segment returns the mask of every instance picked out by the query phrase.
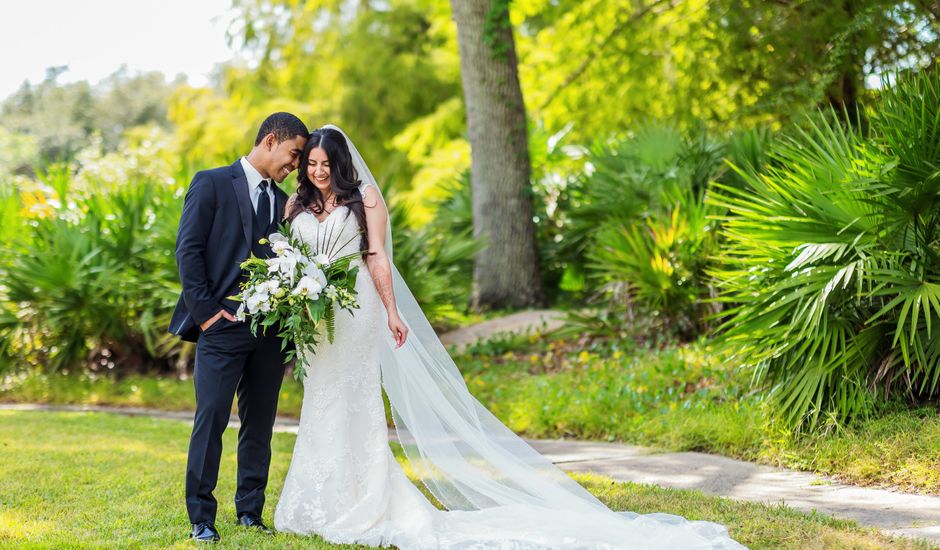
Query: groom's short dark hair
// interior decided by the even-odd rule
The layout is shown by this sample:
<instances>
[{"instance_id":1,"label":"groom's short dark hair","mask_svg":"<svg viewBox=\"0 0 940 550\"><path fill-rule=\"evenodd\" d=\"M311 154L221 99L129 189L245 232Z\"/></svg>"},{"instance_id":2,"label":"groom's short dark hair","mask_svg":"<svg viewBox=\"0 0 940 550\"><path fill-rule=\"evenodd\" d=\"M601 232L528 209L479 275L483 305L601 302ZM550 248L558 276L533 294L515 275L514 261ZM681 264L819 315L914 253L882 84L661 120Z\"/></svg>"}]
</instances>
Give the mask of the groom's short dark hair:
<instances>
[{"instance_id":1,"label":"groom's short dark hair","mask_svg":"<svg viewBox=\"0 0 940 550\"><path fill-rule=\"evenodd\" d=\"M268 133L273 133L279 143L299 135L305 139L309 137L309 132L305 124L297 117L291 113L283 112L277 112L267 117L261 125L255 141L256 147Z\"/></svg>"}]
</instances>

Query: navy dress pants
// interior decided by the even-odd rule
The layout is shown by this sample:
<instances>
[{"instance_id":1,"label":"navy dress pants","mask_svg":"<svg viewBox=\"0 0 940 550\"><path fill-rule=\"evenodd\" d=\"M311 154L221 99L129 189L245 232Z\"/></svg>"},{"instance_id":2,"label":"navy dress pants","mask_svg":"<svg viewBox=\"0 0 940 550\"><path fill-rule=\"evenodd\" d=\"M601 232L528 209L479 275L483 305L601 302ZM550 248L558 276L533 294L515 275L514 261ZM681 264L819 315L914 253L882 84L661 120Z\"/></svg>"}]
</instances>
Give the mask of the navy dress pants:
<instances>
[{"instance_id":1,"label":"navy dress pants","mask_svg":"<svg viewBox=\"0 0 940 550\"><path fill-rule=\"evenodd\" d=\"M241 424L238 434L236 508L237 515L251 513L260 517L263 509L271 455L271 441L279 394L284 371L284 355L280 350L280 340L271 328L267 334L256 337L250 332L249 322L232 322L222 317L200 335L197 345L194 375L196 410L188 455L185 492L187 509L191 523L215 520L217 505L213 492L217 483L222 447L222 435L229 421L234 396L238 395L238 414Z\"/></svg>"}]
</instances>

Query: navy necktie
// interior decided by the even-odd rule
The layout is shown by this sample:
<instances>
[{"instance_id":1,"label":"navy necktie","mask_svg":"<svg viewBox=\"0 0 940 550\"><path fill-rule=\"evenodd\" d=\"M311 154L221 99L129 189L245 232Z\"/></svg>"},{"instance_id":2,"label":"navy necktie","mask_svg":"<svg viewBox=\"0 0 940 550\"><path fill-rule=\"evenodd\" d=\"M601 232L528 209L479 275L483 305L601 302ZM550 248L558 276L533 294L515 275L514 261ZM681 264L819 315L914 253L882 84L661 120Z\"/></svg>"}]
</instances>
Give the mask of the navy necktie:
<instances>
[{"instance_id":1,"label":"navy necktie","mask_svg":"<svg viewBox=\"0 0 940 550\"><path fill-rule=\"evenodd\" d=\"M258 198L256 212L257 219L259 228L267 228L270 223L271 215L270 216L271 206L268 190L268 180L263 180L260 184L261 193Z\"/></svg>"}]
</instances>

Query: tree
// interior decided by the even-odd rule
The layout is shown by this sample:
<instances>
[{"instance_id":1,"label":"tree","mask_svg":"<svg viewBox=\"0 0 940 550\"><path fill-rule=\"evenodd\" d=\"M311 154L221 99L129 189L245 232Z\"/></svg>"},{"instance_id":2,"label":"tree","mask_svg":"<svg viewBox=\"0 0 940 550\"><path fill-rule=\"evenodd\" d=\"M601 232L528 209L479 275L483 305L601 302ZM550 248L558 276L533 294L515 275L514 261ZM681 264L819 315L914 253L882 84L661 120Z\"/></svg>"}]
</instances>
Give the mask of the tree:
<instances>
[{"instance_id":1,"label":"tree","mask_svg":"<svg viewBox=\"0 0 940 550\"><path fill-rule=\"evenodd\" d=\"M96 143L92 135L100 135L105 152L117 151L121 145L126 131L139 126L159 126L168 130L166 107L171 90L182 81L168 82L160 72L132 73L125 66L94 86L85 81L60 84L59 77L68 70L68 66L48 67L45 79L34 86L25 81L20 89L0 104L0 124L20 141L26 139L38 146L38 153L29 158L21 158L17 170L27 172L49 162L71 162L78 152Z\"/></svg>"},{"instance_id":2,"label":"tree","mask_svg":"<svg viewBox=\"0 0 940 550\"><path fill-rule=\"evenodd\" d=\"M0 123L11 132L33 136L39 147L40 163L69 160L85 145L94 126L91 114L94 102L91 86L86 81L64 84L57 83L58 77L68 69L64 66L47 68L45 80L34 86L26 82L0 106Z\"/></svg>"},{"instance_id":3,"label":"tree","mask_svg":"<svg viewBox=\"0 0 940 550\"><path fill-rule=\"evenodd\" d=\"M237 112L279 99L299 104L289 109L315 127L329 122L339 125L350 135L384 187L407 187L413 171L405 154L390 143L416 119L430 115L460 93L456 42L446 0L393 0L386 2L348 2L337 0L235 0L238 26L233 28L230 38L255 61L248 65L229 64L222 81L227 97L238 102L232 109Z\"/></svg>"},{"instance_id":4,"label":"tree","mask_svg":"<svg viewBox=\"0 0 940 550\"><path fill-rule=\"evenodd\" d=\"M531 171L527 140L526 113L518 77L516 57L507 0L451 0L454 19L457 23L459 52L471 150L471 181L473 200L474 236L482 239L488 244L475 258L473 302L475 307L533 306L541 302L543 298L536 251L530 176Z\"/></svg>"},{"instance_id":5,"label":"tree","mask_svg":"<svg viewBox=\"0 0 940 550\"><path fill-rule=\"evenodd\" d=\"M516 42L522 88L531 120L542 122L549 135L564 132L568 143L587 144L640 127L652 120L669 120L680 128L693 127L699 120L726 130L737 125L772 121L774 113L750 112L747 120L742 120L743 108L757 100L752 90L742 90L739 82L722 74L719 64L728 53L713 38L717 26L710 14L710 0L517 0L512 3L512 20L517 31Z\"/></svg>"},{"instance_id":6,"label":"tree","mask_svg":"<svg viewBox=\"0 0 940 550\"><path fill-rule=\"evenodd\" d=\"M754 110L793 114L813 105L830 105L840 112L845 112L851 122L859 122L856 117L863 114L858 105L865 93L866 83L901 68L919 67L929 64L940 55L940 9L933 2L900 0L841 0L830 2L760 2L732 0L715 0L711 15L717 26L714 35L728 53L720 67L726 78L741 81L741 90L761 97L753 106Z\"/></svg>"}]
</instances>

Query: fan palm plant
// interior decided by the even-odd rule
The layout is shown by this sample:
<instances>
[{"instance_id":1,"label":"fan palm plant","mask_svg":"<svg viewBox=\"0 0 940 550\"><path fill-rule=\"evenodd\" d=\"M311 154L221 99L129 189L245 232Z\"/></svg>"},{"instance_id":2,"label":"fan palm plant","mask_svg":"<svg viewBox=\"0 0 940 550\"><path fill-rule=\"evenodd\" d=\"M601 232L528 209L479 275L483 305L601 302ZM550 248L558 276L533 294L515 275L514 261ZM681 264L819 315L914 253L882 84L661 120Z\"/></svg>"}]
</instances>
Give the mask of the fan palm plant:
<instances>
[{"instance_id":1,"label":"fan palm plant","mask_svg":"<svg viewBox=\"0 0 940 550\"><path fill-rule=\"evenodd\" d=\"M585 260L568 262L587 266L589 280L599 285L611 309L623 313L622 325L635 323L635 312L653 316L660 327L683 338L691 338L706 330L713 305L704 303L714 294L706 269L718 244L716 224L708 215L713 208L703 202L708 182L726 174L725 155L744 151L748 165L757 171L761 162L760 147L767 133L748 133L750 147L740 146L731 150L726 140L718 140L701 130L689 137L669 125L651 125L643 128L630 138L592 147L588 161L589 170L572 185L570 221L565 232L569 255Z\"/></svg>"},{"instance_id":2,"label":"fan palm plant","mask_svg":"<svg viewBox=\"0 0 940 550\"><path fill-rule=\"evenodd\" d=\"M178 344L167 345L166 325L179 288L172 245L180 208L177 186L149 181L136 181L108 192L85 194L69 189L68 172L55 171L43 176L59 200L53 207L37 216L24 216L19 223L17 238L4 243L6 261L2 266L4 307L10 312L0 324L0 332L16 340L17 355L26 362L45 370L87 366L90 356L102 351L110 365L129 370L158 367L178 351Z\"/></svg>"},{"instance_id":3,"label":"fan palm plant","mask_svg":"<svg viewBox=\"0 0 940 550\"><path fill-rule=\"evenodd\" d=\"M900 77L895 85L884 90L871 116L870 135L839 125L833 117L817 117L774 150L772 167L760 176L740 169L745 188L717 184L709 200L731 212L723 221L724 248L716 275L726 301L733 305L724 324L726 339L739 345L756 366L757 380L770 385L780 410L792 424L812 427L824 413L843 419L865 414L894 389L902 388L909 396L936 396L940 379L940 139L940 72L927 72Z\"/></svg>"},{"instance_id":4,"label":"fan palm plant","mask_svg":"<svg viewBox=\"0 0 940 550\"><path fill-rule=\"evenodd\" d=\"M603 227L597 233L594 246L589 253L589 267L608 285L627 302L641 304L646 311L658 316L668 332L689 339L702 332L706 326L711 307L709 301L711 289L706 267L717 245L716 224L707 216L709 207L688 189L671 202L674 206L671 210L653 213L644 220L628 225L611 224Z\"/></svg>"}]
</instances>

